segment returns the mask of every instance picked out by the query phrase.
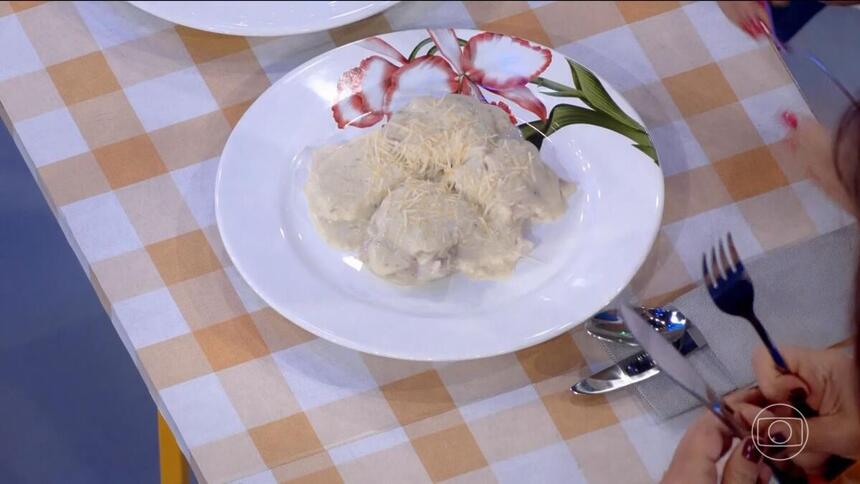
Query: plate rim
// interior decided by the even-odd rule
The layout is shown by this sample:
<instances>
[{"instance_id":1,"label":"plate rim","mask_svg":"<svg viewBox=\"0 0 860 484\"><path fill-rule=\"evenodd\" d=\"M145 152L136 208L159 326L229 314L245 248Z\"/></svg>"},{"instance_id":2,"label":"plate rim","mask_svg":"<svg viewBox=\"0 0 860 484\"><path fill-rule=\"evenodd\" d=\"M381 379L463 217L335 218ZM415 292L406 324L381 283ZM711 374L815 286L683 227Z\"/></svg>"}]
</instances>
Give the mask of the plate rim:
<instances>
[{"instance_id":1,"label":"plate rim","mask_svg":"<svg viewBox=\"0 0 860 484\"><path fill-rule=\"evenodd\" d=\"M325 25L319 25L306 28L280 28L276 27L266 28L254 28L211 26L194 25L179 20L173 16L156 13L153 8L148 8L151 1L142 0L127 0L127 3L148 14L174 24L198 30L227 35L249 37L273 37L314 33L333 29L354 23L380 13L398 4L401 0L380 0L372 3L379 5L372 5L365 9L344 15L336 21Z\"/></svg>"},{"instance_id":2,"label":"plate rim","mask_svg":"<svg viewBox=\"0 0 860 484\"><path fill-rule=\"evenodd\" d=\"M573 329L585 321L565 322L500 351L472 353L465 357L435 357L406 355L395 351L380 350L325 331L288 308L269 300L257 287L257 284L246 276L246 272L234 256L234 252L223 232L222 211L219 194L223 170L223 156L235 133L248 114L276 85L298 76L306 70L334 51L351 47L369 38L376 37L382 38L392 34L418 32L427 30L418 28L401 30L378 34L335 47L319 54L297 66L272 83L248 108L232 130L219 157L218 167L215 180L215 213L216 223L225 251L244 282L271 308L294 324L322 339L352 350L376 356L407 361L428 362L445 362L468 361L510 354L545 342ZM660 231L665 210L665 176L660 165L655 164L655 168L660 171L660 176L655 178L657 182L656 190L659 196L659 214L655 218L647 246L634 265L631 280L639 273L655 245ZM546 48L565 59L569 59L599 75L585 63L578 61L551 47L529 40L533 44ZM629 280L624 286L607 292L608 298L600 307L606 306L626 289L630 284ZM451 27L456 32L479 33L488 31L479 29ZM619 96L626 101L637 116L642 116L612 84L608 83ZM643 125L650 138L647 126ZM655 144L655 151L659 152Z\"/></svg>"}]
</instances>

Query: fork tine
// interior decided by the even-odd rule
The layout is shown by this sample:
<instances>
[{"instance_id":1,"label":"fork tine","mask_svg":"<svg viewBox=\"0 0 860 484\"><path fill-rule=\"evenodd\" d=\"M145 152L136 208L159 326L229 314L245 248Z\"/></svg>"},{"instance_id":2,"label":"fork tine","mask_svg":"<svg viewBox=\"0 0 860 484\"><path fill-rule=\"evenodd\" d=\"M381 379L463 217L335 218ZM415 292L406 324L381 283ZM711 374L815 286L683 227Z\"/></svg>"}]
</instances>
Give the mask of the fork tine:
<instances>
[{"instance_id":1,"label":"fork tine","mask_svg":"<svg viewBox=\"0 0 860 484\"><path fill-rule=\"evenodd\" d=\"M712 277L708 270L707 259L707 253L705 252L702 257L702 263L703 277L705 284L709 287L715 287L714 281Z\"/></svg>"},{"instance_id":2,"label":"fork tine","mask_svg":"<svg viewBox=\"0 0 860 484\"><path fill-rule=\"evenodd\" d=\"M719 283L722 278L722 272L716 256L715 248L712 248L711 255L711 269L713 276L715 280L715 286L719 284Z\"/></svg>"},{"instance_id":3,"label":"fork tine","mask_svg":"<svg viewBox=\"0 0 860 484\"><path fill-rule=\"evenodd\" d=\"M739 255L734 244L731 232L728 232L727 239L728 241L729 251L732 261L733 267L738 267L741 263Z\"/></svg>"},{"instance_id":4,"label":"fork tine","mask_svg":"<svg viewBox=\"0 0 860 484\"><path fill-rule=\"evenodd\" d=\"M726 253L725 245L721 239L719 243L719 248L720 260L723 267L725 273L727 277L730 273L734 271L734 265L730 262Z\"/></svg>"}]
</instances>

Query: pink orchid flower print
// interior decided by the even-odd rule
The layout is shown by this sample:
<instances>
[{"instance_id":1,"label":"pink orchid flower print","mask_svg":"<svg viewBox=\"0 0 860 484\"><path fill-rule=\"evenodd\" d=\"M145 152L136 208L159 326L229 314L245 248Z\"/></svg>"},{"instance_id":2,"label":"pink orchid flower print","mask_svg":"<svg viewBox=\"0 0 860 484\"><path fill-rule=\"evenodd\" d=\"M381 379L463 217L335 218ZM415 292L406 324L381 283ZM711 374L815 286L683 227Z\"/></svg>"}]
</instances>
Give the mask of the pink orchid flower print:
<instances>
[{"instance_id":1,"label":"pink orchid flower print","mask_svg":"<svg viewBox=\"0 0 860 484\"><path fill-rule=\"evenodd\" d=\"M525 85L539 75L551 64L552 56L549 50L521 39L494 33L482 33L473 37L462 45L452 29L428 30L435 47L428 54L418 57L413 54L408 58L382 39L372 38L362 41L359 45L378 54L364 59L358 66L343 73L338 83L338 100L331 109L338 127L352 126L362 128L372 126L404 106L411 98L422 95L439 96L451 93L470 95L488 103L487 92L504 98L534 113L541 119L546 119L546 107ZM497 100L491 103L506 111L515 123L515 118L505 101Z\"/></svg>"},{"instance_id":2,"label":"pink orchid flower print","mask_svg":"<svg viewBox=\"0 0 860 484\"><path fill-rule=\"evenodd\" d=\"M517 126L525 139L540 148L543 140L564 127L577 124L588 124L613 131L631 140L634 147L658 163L656 151L644 127L620 108L603 86L601 80L589 70L567 58L574 86L566 85L541 76L552 63L553 55L549 49L516 37L481 31L467 40L458 37L453 29L428 29L428 37L417 44L407 56L379 37L367 38L356 45L375 53L341 75L337 87L337 98L331 109L338 128L367 128L375 125L402 108L413 98L419 96L441 97L453 93L468 95L498 107L507 113L512 124L518 121L508 103L512 103L537 116L536 120L524 122ZM580 104L556 103L549 112L540 97L576 99ZM545 90L532 90L528 84Z\"/></svg>"}]
</instances>

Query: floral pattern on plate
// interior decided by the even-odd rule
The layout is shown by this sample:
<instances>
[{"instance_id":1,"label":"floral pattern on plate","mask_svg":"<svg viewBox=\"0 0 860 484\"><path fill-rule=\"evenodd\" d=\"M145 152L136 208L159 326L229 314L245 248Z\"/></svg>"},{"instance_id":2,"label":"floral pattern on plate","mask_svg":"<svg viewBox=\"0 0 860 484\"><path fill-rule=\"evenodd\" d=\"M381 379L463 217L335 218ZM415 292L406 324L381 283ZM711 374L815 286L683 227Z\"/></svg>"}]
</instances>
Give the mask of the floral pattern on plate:
<instances>
[{"instance_id":1,"label":"floral pattern on plate","mask_svg":"<svg viewBox=\"0 0 860 484\"><path fill-rule=\"evenodd\" d=\"M407 56L382 39L375 37L360 41L358 45L377 54L363 59L357 66L342 73L338 83L338 98L331 108L334 120L339 128L353 127L364 128L371 127L403 107L413 97L426 95L437 97L452 93L472 96L505 110L515 125L517 121L507 102L515 104L535 115L537 119L520 123L518 127L525 138L539 148L544 139L565 126L576 124L589 124L613 131L630 139L635 147L658 163L656 152L644 127L621 109L604 88L599 78L586 68L567 58L573 82L572 86L541 77L553 61L553 55L549 49L517 37L482 31L467 39L458 38L453 29L428 29L428 37L417 44ZM565 103L557 104L548 112L542 96L573 98L580 100L584 106Z\"/></svg>"}]
</instances>

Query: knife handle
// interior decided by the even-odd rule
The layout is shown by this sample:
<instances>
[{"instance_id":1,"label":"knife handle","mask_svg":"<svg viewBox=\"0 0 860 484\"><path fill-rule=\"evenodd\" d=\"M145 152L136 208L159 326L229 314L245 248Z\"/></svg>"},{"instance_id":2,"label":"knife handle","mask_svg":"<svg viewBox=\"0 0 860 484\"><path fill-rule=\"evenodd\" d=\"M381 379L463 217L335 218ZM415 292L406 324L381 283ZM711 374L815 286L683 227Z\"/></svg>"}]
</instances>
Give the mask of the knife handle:
<instances>
[{"instance_id":1,"label":"knife handle","mask_svg":"<svg viewBox=\"0 0 860 484\"><path fill-rule=\"evenodd\" d=\"M629 376L635 376L653 368L656 366L652 358L646 352L642 352L627 359L625 369Z\"/></svg>"},{"instance_id":2,"label":"knife handle","mask_svg":"<svg viewBox=\"0 0 860 484\"><path fill-rule=\"evenodd\" d=\"M822 476L828 480L832 480L846 470L855 464L854 460L833 454L828 457L823 466L824 470ZM794 396L789 399L791 405L797 409L804 417L812 418L816 417L820 414L808 404L805 399L798 396Z\"/></svg>"}]
</instances>

